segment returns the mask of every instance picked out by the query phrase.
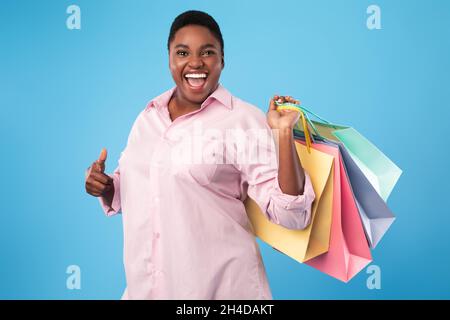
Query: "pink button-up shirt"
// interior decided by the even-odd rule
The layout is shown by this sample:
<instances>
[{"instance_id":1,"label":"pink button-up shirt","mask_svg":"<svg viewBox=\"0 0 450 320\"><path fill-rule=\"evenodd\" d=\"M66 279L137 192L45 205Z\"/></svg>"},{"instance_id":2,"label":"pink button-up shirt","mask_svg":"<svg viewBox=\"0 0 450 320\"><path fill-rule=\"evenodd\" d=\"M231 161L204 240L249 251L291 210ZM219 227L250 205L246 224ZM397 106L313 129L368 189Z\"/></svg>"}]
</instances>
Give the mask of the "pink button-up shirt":
<instances>
[{"instance_id":1,"label":"pink button-up shirt","mask_svg":"<svg viewBox=\"0 0 450 320\"><path fill-rule=\"evenodd\" d=\"M176 87L153 99L139 115L132 127L127 144L120 157L118 167L111 176L114 182L115 193L110 207L100 198L104 212L109 216L122 212L124 235L124 262L127 286L122 299L272 299L259 248L249 222L243 202L247 195L256 201L267 218L276 223L291 229L303 229L310 223L311 205L315 197L310 178L306 172L304 195L293 196L285 194L279 189L277 155L272 133L261 110L231 95L226 89L220 86L207 98L198 110L171 120L168 110L168 103Z\"/></svg>"}]
</instances>

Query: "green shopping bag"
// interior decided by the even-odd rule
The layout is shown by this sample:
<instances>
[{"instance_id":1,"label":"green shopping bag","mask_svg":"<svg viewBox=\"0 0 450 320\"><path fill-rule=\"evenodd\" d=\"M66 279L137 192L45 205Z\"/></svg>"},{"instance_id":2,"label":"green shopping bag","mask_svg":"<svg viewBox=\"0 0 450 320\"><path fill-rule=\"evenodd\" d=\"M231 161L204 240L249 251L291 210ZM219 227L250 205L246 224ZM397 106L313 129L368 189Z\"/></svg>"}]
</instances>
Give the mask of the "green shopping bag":
<instances>
[{"instance_id":1,"label":"green shopping bag","mask_svg":"<svg viewBox=\"0 0 450 320\"><path fill-rule=\"evenodd\" d=\"M333 124L317 115L301 105L302 110L321 120L319 121L310 120L307 116L306 119L314 138L325 138L332 141L338 142L342 142L353 160L357 165L380 196L386 202L393 189L402 173L401 169L381 151L373 144L356 130L348 126ZM303 133L300 125L294 129Z\"/></svg>"},{"instance_id":2,"label":"green shopping bag","mask_svg":"<svg viewBox=\"0 0 450 320\"><path fill-rule=\"evenodd\" d=\"M312 121L315 127L321 135L333 141L342 142L352 158L381 197L385 202L387 200L402 173L401 169L372 143L352 127L340 126L322 122Z\"/></svg>"}]
</instances>

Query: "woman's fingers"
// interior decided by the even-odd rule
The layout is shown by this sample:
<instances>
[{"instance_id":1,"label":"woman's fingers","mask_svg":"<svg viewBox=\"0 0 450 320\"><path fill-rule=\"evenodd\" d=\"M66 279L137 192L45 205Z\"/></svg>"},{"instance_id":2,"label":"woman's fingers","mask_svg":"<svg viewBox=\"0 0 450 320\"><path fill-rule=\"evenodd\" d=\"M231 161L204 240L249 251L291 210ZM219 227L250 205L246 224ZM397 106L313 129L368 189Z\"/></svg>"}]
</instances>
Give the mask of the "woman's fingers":
<instances>
[{"instance_id":1,"label":"woman's fingers","mask_svg":"<svg viewBox=\"0 0 450 320\"><path fill-rule=\"evenodd\" d=\"M269 111L276 110L277 110L277 104L290 103L299 105L300 103L300 101L295 99L291 96L286 96L274 95L270 100L269 107ZM290 111L288 110L283 110L281 114L288 113L284 111Z\"/></svg>"},{"instance_id":2,"label":"woman's fingers","mask_svg":"<svg viewBox=\"0 0 450 320\"><path fill-rule=\"evenodd\" d=\"M95 161L92 165L88 171L86 179L85 186L87 193L97 197L104 195L106 192L110 191L113 186L113 179L109 176L103 173L102 163Z\"/></svg>"},{"instance_id":3,"label":"woman's fingers","mask_svg":"<svg viewBox=\"0 0 450 320\"><path fill-rule=\"evenodd\" d=\"M274 98L278 96L275 96L270 100L269 105L269 111L275 110L277 109L275 101L276 101L276 98Z\"/></svg>"},{"instance_id":4,"label":"woman's fingers","mask_svg":"<svg viewBox=\"0 0 450 320\"><path fill-rule=\"evenodd\" d=\"M279 103L283 103L287 102L297 104L301 103L299 101L299 100L294 99L292 96L274 96L274 100L278 102Z\"/></svg>"},{"instance_id":5,"label":"woman's fingers","mask_svg":"<svg viewBox=\"0 0 450 320\"><path fill-rule=\"evenodd\" d=\"M92 171L90 175L91 178L104 184L112 184L113 182L112 178L103 173L98 172L94 171Z\"/></svg>"},{"instance_id":6,"label":"woman's fingers","mask_svg":"<svg viewBox=\"0 0 450 320\"><path fill-rule=\"evenodd\" d=\"M290 96L280 96L280 98L282 101L282 103L286 102L291 103L298 103L298 100L297 100Z\"/></svg>"},{"instance_id":7,"label":"woman's fingers","mask_svg":"<svg viewBox=\"0 0 450 320\"><path fill-rule=\"evenodd\" d=\"M289 96L287 96L286 99L286 101L290 103L294 103L295 105L296 101L293 97Z\"/></svg>"},{"instance_id":8,"label":"woman's fingers","mask_svg":"<svg viewBox=\"0 0 450 320\"><path fill-rule=\"evenodd\" d=\"M274 102L279 103L280 103L280 96L278 95L274 95L272 99Z\"/></svg>"},{"instance_id":9,"label":"woman's fingers","mask_svg":"<svg viewBox=\"0 0 450 320\"><path fill-rule=\"evenodd\" d=\"M99 181L93 179L89 179L86 183L86 191L91 194L95 196L100 196L111 190L112 186L112 184L105 184Z\"/></svg>"}]
</instances>

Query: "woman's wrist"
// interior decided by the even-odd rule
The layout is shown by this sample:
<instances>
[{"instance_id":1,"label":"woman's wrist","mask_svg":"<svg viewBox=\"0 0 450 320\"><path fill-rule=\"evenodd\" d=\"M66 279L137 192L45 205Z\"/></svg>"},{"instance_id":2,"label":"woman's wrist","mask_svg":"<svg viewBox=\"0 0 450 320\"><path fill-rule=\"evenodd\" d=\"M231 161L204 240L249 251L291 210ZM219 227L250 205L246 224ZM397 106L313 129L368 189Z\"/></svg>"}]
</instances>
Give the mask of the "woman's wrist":
<instances>
[{"instance_id":1,"label":"woman's wrist","mask_svg":"<svg viewBox=\"0 0 450 320\"><path fill-rule=\"evenodd\" d=\"M293 137L293 129L291 128L281 128L277 130L279 130L280 138L281 136L286 137Z\"/></svg>"}]
</instances>

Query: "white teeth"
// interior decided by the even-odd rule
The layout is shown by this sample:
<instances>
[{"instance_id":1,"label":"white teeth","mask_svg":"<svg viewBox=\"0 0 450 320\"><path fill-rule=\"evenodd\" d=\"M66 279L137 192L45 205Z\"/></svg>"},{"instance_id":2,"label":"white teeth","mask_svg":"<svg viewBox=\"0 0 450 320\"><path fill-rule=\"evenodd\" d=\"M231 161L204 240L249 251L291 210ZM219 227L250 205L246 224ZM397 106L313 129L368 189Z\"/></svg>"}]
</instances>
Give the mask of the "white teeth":
<instances>
[{"instance_id":1,"label":"white teeth","mask_svg":"<svg viewBox=\"0 0 450 320\"><path fill-rule=\"evenodd\" d=\"M205 78L208 76L204 73L200 74L190 73L192 74L186 74L185 77L188 78Z\"/></svg>"}]
</instances>

